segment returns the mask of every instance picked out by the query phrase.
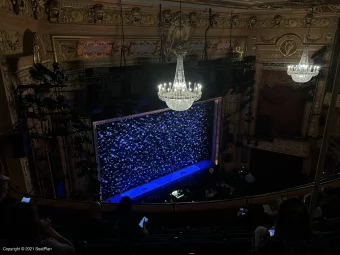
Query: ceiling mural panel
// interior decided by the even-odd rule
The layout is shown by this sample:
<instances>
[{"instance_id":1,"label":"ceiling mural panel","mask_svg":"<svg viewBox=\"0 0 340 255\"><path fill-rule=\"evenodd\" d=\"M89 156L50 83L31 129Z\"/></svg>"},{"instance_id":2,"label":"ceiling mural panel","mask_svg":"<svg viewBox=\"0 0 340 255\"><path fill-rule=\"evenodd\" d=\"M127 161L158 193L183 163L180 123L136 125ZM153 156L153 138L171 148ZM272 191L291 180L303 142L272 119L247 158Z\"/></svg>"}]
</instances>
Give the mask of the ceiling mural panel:
<instances>
[{"instance_id":1,"label":"ceiling mural panel","mask_svg":"<svg viewBox=\"0 0 340 255\"><path fill-rule=\"evenodd\" d=\"M112 40L98 40L84 39L86 40L81 40L78 42L77 49L77 56L81 56L85 58L97 58L110 57L112 52L113 42Z\"/></svg>"},{"instance_id":2,"label":"ceiling mural panel","mask_svg":"<svg viewBox=\"0 0 340 255\"><path fill-rule=\"evenodd\" d=\"M119 61L121 49L121 42L120 38L114 39L110 38L88 37L70 36L52 36L55 58L59 62L92 59L103 59L112 58ZM150 38L142 40L130 39L129 38L125 40L123 49L126 51L127 58L141 57L146 56L158 56L160 53L160 43L159 39L150 39ZM207 41L209 55L225 55L229 48L230 43L230 39L214 39L212 38ZM205 43L203 38L190 38L187 44L187 51L188 55L202 55ZM234 52L238 54L241 57L246 53L246 37L241 37L239 38L232 38L231 42Z\"/></svg>"}]
</instances>

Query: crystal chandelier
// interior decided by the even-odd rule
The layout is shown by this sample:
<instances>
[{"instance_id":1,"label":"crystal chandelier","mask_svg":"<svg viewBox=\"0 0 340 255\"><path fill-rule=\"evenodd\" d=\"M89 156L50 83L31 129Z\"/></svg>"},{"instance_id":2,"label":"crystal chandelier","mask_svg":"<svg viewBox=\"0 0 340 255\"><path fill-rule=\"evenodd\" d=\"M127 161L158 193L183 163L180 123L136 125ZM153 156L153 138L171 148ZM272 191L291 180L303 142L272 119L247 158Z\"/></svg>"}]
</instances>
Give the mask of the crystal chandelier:
<instances>
[{"instance_id":1,"label":"crystal chandelier","mask_svg":"<svg viewBox=\"0 0 340 255\"><path fill-rule=\"evenodd\" d=\"M192 106L193 102L198 100L201 98L202 92L201 93L202 86L198 83L191 84L193 83L186 83L184 71L184 67L183 63L184 53L177 53L177 61L175 77L173 84L169 83L160 84L158 87L158 95L161 100L166 102L167 106L171 109L175 111L186 111Z\"/></svg>"},{"instance_id":2,"label":"crystal chandelier","mask_svg":"<svg viewBox=\"0 0 340 255\"><path fill-rule=\"evenodd\" d=\"M301 59L298 65L292 65L288 66L287 73L287 74L291 76L293 80L294 81L298 83L305 83L309 81L314 77L318 75L320 67L315 65L309 65L308 58L308 46L307 44L304 48Z\"/></svg>"}]
</instances>

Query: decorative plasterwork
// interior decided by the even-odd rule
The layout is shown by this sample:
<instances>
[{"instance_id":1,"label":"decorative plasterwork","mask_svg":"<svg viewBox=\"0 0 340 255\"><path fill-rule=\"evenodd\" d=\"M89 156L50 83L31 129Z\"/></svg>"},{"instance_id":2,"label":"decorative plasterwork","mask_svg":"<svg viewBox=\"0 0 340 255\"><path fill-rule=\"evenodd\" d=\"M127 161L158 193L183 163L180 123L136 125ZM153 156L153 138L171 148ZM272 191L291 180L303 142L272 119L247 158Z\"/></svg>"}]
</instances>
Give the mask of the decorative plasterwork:
<instances>
[{"instance_id":1,"label":"decorative plasterwork","mask_svg":"<svg viewBox=\"0 0 340 255\"><path fill-rule=\"evenodd\" d=\"M55 59L62 62L65 61L83 60L90 59L98 59L113 58L118 60L120 58L121 44L120 38L99 37L55 36L52 38L54 47ZM150 39L138 39L140 40L126 38L123 49L126 50L126 56L131 57L158 56L160 51L160 41L158 38ZM208 53L214 55L225 55L229 47L229 39L212 39L208 41ZM204 39L200 38L191 38L187 44L187 51L188 55L202 55L204 48ZM232 44L235 52L242 56L246 53L246 38L232 38Z\"/></svg>"},{"instance_id":2,"label":"decorative plasterwork","mask_svg":"<svg viewBox=\"0 0 340 255\"><path fill-rule=\"evenodd\" d=\"M303 35L301 37L295 34L286 34L280 37L278 36L260 36L259 38L254 36L252 39L254 45L252 49L255 53L258 59L271 61L274 59L279 59L283 62L291 62L296 59L299 59L301 56L303 48L303 42L306 41ZM315 41L309 47L311 54L322 47L324 44L323 40L332 40L332 35L326 34L328 35L319 35L310 37Z\"/></svg>"},{"instance_id":3,"label":"decorative plasterwork","mask_svg":"<svg viewBox=\"0 0 340 255\"><path fill-rule=\"evenodd\" d=\"M9 54L20 53L23 51L23 33L18 32L14 31L6 31L0 30L0 53L5 53Z\"/></svg>"},{"instance_id":4,"label":"decorative plasterwork","mask_svg":"<svg viewBox=\"0 0 340 255\"><path fill-rule=\"evenodd\" d=\"M86 4L67 2L69 3L62 2L55 0L51 1L37 0L22 0L18 1L4 0L0 0L0 10L11 12L43 21L54 23L90 24L109 25L121 25L120 9L118 4L108 3ZM302 17L298 18L293 16L289 17L276 14L269 18L263 18L249 15L247 16L240 16L234 23L233 28L259 29L270 28L296 28L307 27L305 19ZM135 5L131 6L123 6L123 19L124 25L133 26L159 26L159 13L150 6ZM207 27L209 21L208 17L208 13L193 7L191 11L187 11L184 15L191 27ZM337 17L319 17L312 20L312 27L316 27L320 28L337 26ZM215 27L220 28L230 28L230 16L228 12L219 14L215 21ZM173 15L177 15L178 11L172 11L169 9L165 9L162 16L170 21ZM340 13L340 5L327 5L332 13ZM19 4L14 8L14 2Z\"/></svg>"},{"instance_id":5,"label":"decorative plasterwork","mask_svg":"<svg viewBox=\"0 0 340 255\"><path fill-rule=\"evenodd\" d=\"M261 18L257 18L253 17L241 17L234 23L233 28L237 29L240 28L256 29L275 28L299 28L308 27L304 18L283 17L279 24L275 21L274 17L265 19ZM90 6L76 7L69 4L61 5L59 21L61 23L66 23L89 24L93 22ZM132 10L124 10L123 17L124 25L143 26L159 26L159 14L157 13L143 12L140 8L137 13ZM206 13L188 12L190 13L183 13L183 15L191 26L200 28L201 27L207 27L209 21ZM107 25L121 25L120 11L116 8L106 8L102 10L103 12L103 17L100 24ZM328 17L326 18L315 18L312 23L312 27L337 27L337 19L334 17ZM221 14L216 18L215 27L220 28L230 28L230 19L229 14ZM178 12L173 12L169 10L162 11L163 19L167 19L170 23ZM132 18L138 14L138 18Z\"/></svg>"},{"instance_id":6,"label":"decorative plasterwork","mask_svg":"<svg viewBox=\"0 0 340 255\"><path fill-rule=\"evenodd\" d=\"M333 5L334 1L320 0L283 0L280 1L276 0L266 0L260 1L244 0L246 1L238 0L227 0L223 1L215 0L184 0L181 2L200 5L206 5L227 8L242 10L258 10L266 11L281 10L302 10L304 11L311 6L313 6L313 11L317 13L340 13L340 4L334 4ZM166 0L172 2L179 2L179 0Z\"/></svg>"},{"instance_id":7,"label":"decorative plasterwork","mask_svg":"<svg viewBox=\"0 0 340 255\"><path fill-rule=\"evenodd\" d=\"M248 144L246 139L243 144L248 147L256 149L264 150L274 152L301 157L308 157L310 150L310 143L306 142L295 141L282 139L273 139L273 141L265 141L250 139L250 144L249 142Z\"/></svg>"}]
</instances>

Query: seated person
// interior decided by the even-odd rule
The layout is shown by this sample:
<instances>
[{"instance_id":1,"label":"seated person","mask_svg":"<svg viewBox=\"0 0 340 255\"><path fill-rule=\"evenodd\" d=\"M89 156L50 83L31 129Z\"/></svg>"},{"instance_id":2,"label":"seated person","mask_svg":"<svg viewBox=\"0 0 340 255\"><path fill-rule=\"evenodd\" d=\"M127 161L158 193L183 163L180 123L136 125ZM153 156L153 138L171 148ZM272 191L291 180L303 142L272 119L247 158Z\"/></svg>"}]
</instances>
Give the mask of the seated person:
<instances>
[{"instance_id":1,"label":"seated person","mask_svg":"<svg viewBox=\"0 0 340 255\"><path fill-rule=\"evenodd\" d=\"M247 172L244 178L244 179L246 183L251 184L255 182L255 177L250 173L252 172L248 171Z\"/></svg>"},{"instance_id":2,"label":"seated person","mask_svg":"<svg viewBox=\"0 0 340 255\"><path fill-rule=\"evenodd\" d=\"M320 208L322 212L322 216L327 219L330 219L340 217L340 200L335 191L332 187L323 187L322 190L323 198L320 204Z\"/></svg>"},{"instance_id":3,"label":"seated person","mask_svg":"<svg viewBox=\"0 0 340 255\"><path fill-rule=\"evenodd\" d=\"M253 243L254 245L252 253L254 255L269 255L273 254L278 255L318 255L320 254L327 255L332 253L329 247L326 243L321 233L313 231L311 227L309 215L307 208L299 198L291 198L282 202L279 209L277 221L275 227L275 233L265 241L264 240L267 235L267 231L256 229ZM258 235L256 239L256 234Z\"/></svg>"},{"instance_id":4,"label":"seated person","mask_svg":"<svg viewBox=\"0 0 340 255\"><path fill-rule=\"evenodd\" d=\"M139 226L139 223L137 219L132 210L132 202L130 198L126 196L120 200L120 201L118 205L117 212L118 219L115 225L118 232L118 234L119 238L125 241L131 241L137 238L140 238L148 234L148 232L146 229L146 224L142 227Z\"/></svg>"},{"instance_id":5,"label":"seated person","mask_svg":"<svg viewBox=\"0 0 340 255\"><path fill-rule=\"evenodd\" d=\"M212 189L209 189L205 191L205 194L206 198L210 199L216 197L214 196L218 193L216 191Z\"/></svg>"},{"instance_id":6,"label":"seated person","mask_svg":"<svg viewBox=\"0 0 340 255\"><path fill-rule=\"evenodd\" d=\"M19 203L12 207L10 217L4 227L7 234L3 244L8 247L43 247L52 248L51 254L62 255L73 255L75 252L73 244L54 230L51 226L51 221L48 219L39 220L35 210L31 204Z\"/></svg>"},{"instance_id":7,"label":"seated person","mask_svg":"<svg viewBox=\"0 0 340 255\"><path fill-rule=\"evenodd\" d=\"M89 220L88 218L87 222L80 227L81 233L80 233L83 239L88 240L92 240L96 239L113 237L114 235L114 227L108 221L104 220L103 219L101 213L101 204L97 202L92 202L94 203L90 203L88 214Z\"/></svg>"},{"instance_id":8,"label":"seated person","mask_svg":"<svg viewBox=\"0 0 340 255\"><path fill-rule=\"evenodd\" d=\"M9 218L11 208L18 202L17 200L8 195L8 183L9 179L8 177L1 174L0 175L0 226L1 226L7 222L8 216ZM0 239L2 239L5 237L5 233L1 227L0 228Z\"/></svg>"},{"instance_id":9,"label":"seated person","mask_svg":"<svg viewBox=\"0 0 340 255\"><path fill-rule=\"evenodd\" d=\"M313 213L313 217L311 218L315 219L319 219L323 217L323 215L322 211L320 207L316 207ZM310 204L312 195L310 194L306 194L304 197L304 202L308 209L310 206Z\"/></svg>"}]
</instances>

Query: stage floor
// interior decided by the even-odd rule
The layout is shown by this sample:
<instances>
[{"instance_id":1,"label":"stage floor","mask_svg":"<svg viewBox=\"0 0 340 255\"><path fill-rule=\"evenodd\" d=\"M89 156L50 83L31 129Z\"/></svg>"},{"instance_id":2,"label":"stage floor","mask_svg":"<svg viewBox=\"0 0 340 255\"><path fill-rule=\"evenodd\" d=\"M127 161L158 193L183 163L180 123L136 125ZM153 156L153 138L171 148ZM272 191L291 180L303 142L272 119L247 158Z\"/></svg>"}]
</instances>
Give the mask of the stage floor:
<instances>
[{"instance_id":1,"label":"stage floor","mask_svg":"<svg viewBox=\"0 0 340 255\"><path fill-rule=\"evenodd\" d=\"M213 162L209 160L205 160L177 171L164 176L147 183L134 188L123 193L109 198L103 201L109 203L118 203L122 197L127 196L134 199L149 192L154 191L159 188L179 180L179 179L190 176L194 173L205 170L213 166Z\"/></svg>"}]
</instances>

